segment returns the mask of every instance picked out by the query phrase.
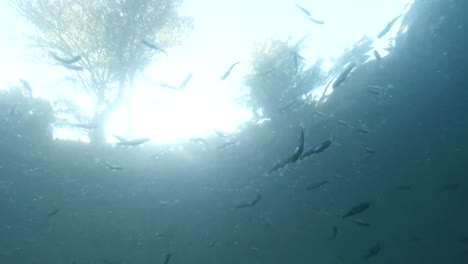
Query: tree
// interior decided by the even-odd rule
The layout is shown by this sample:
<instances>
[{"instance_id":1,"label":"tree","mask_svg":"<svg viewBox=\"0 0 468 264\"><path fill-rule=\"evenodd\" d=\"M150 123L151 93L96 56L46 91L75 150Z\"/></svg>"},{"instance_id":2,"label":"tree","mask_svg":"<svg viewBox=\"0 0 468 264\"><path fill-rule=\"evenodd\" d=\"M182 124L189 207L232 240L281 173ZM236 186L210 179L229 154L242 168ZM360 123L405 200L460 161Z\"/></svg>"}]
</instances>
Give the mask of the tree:
<instances>
[{"instance_id":1,"label":"tree","mask_svg":"<svg viewBox=\"0 0 468 264\"><path fill-rule=\"evenodd\" d=\"M261 108L265 116L273 118L281 111L295 104L303 102L300 98L309 91L323 76L321 70L321 59L310 67L306 68L306 63L299 53L303 47L302 42L304 38L292 45L287 41L271 39L267 39L254 45L250 58L251 72L245 79L245 83L250 89L250 95L247 103L255 114L257 109Z\"/></svg>"},{"instance_id":2,"label":"tree","mask_svg":"<svg viewBox=\"0 0 468 264\"><path fill-rule=\"evenodd\" d=\"M98 142L105 142L105 128L110 118L117 108L123 103L124 97L131 96L132 84L135 79L152 61L156 55L164 51L164 49L181 43L182 39L189 33L193 26L192 18L185 16L181 16L176 12L183 0L113 0L99 1L77 0L10 0L20 13L33 27L30 37L34 46L49 52L42 52L49 60L53 57L60 62L67 58L80 58L75 64L62 63L63 66L69 68L70 79L87 93L94 107L93 115L90 119L92 124L96 125L96 129L89 133L91 141Z\"/></svg>"}]
</instances>

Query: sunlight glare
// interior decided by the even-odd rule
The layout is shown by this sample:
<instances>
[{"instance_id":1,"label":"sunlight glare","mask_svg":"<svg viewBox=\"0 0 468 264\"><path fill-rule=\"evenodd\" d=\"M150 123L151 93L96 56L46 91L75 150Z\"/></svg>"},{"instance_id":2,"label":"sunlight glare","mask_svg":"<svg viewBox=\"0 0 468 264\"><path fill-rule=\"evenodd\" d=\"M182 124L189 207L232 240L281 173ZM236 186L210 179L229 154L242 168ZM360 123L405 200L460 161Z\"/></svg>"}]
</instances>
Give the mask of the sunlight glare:
<instances>
[{"instance_id":1,"label":"sunlight glare","mask_svg":"<svg viewBox=\"0 0 468 264\"><path fill-rule=\"evenodd\" d=\"M328 0L314 1L296 0L298 4L309 10L315 18L325 21L325 25L317 25L308 21L292 1L246 0L233 1L185 0L179 12L194 17L195 28L182 45L167 49L168 57L156 56L154 61L134 83L132 95L131 129L128 129L127 106L127 98L111 119L107 130L108 138L115 134L130 137L150 137L154 142L171 143L187 140L194 137L203 137L213 134L215 129L230 132L236 131L239 125L251 119L254 114L235 100L248 91L244 91L243 78L249 70L249 55L255 41L261 41L268 37L284 40L297 40L309 34L300 53L310 67L319 58L324 59L323 68L325 72L329 71L345 48L350 47L365 35L375 40L373 46L383 57L388 53L385 49L398 32L405 33L409 28L405 25L401 26L401 18L383 39L376 39L377 34L394 18L399 14L405 15L414 1L402 0ZM64 98L81 99L74 102L92 117L94 103L80 87L67 81L67 71L37 57L28 56L25 38L18 32L9 30L11 25L25 25L16 15L10 15L9 24L0 26L1 50L16 50L12 52L3 52L4 57L0 64L0 82L17 84L19 77L30 81L34 91L34 96L51 99ZM169 84L178 88L189 73L193 74L192 78L183 89L170 89L162 87L160 83ZM307 98L318 100L326 84L320 83ZM230 65L238 61L243 62L236 66L229 77L222 82L220 78ZM58 128L53 135L57 138L70 138L76 128L64 133ZM21 32L30 30L28 26L21 26ZM80 131L75 138L82 137L84 131ZM0 11L6 15L15 13Z\"/></svg>"}]
</instances>

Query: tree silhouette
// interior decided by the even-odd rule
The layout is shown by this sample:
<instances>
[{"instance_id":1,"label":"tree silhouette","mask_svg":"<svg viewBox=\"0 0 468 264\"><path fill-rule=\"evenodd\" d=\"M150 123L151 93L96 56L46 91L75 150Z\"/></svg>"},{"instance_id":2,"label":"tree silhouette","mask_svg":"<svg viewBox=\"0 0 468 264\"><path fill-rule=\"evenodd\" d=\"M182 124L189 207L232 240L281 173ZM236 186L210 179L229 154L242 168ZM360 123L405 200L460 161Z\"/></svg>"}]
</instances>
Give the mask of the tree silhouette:
<instances>
[{"instance_id":1,"label":"tree silhouette","mask_svg":"<svg viewBox=\"0 0 468 264\"><path fill-rule=\"evenodd\" d=\"M300 56L300 52L303 47L302 43L303 39L292 45L287 41L272 39L267 39L263 41L255 44L252 50L250 59L251 69L251 73L245 78L245 83L250 89L250 93L247 104L255 113L257 109L261 108L266 117L274 118L278 113L293 104L301 101L300 97L310 91L313 86L318 82L323 75L321 71L321 60L306 69L306 61Z\"/></svg>"},{"instance_id":2,"label":"tree silhouette","mask_svg":"<svg viewBox=\"0 0 468 264\"><path fill-rule=\"evenodd\" d=\"M186 16L180 16L177 11L183 0L113 0L99 1L77 0L9 0L22 16L33 26L33 30L29 35L32 45L39 48L42 56L57 63L69 70L69 78L87 93L91 102L95 107L90 122L97 127L89 133L91 141L104 143L106 126L111 116L123 102L125 97L131 97L132 85L136 77L152 62L156 55L165 53L164 49L179 44L182 40L191 30L193 26L192 19Z\"/></svg>"}]
</instances>

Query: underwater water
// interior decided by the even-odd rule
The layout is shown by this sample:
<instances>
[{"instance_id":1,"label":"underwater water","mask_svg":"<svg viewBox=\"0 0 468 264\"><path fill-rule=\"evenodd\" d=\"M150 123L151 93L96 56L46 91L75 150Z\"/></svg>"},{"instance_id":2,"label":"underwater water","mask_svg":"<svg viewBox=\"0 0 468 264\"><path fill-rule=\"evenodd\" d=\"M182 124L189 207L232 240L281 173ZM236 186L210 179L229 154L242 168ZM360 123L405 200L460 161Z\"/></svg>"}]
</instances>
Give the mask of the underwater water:
<instances>
[{"instance_id":1,"label":"underwater water","mask_svg":"<svg viewBox=\"0 0 468 264\"><path fill-rule=\"evenodd\" d=\"M467 30L467 1L422 1L417 0L405 19L410 29L398 38L387 56L357 66L323 103L304 103L297 107L279 110L277 105L266 103L264 115L271 121L259 122L254 117L234 132L216 134L177 143L159 143L122 139L116 143L97 144L55 138L53 127L55 120L54 109L47 100L31 96L16 88L0 91L0 263L84 263L171 263L253 263L385 263L468 263L468 173L468 117Z\"/></svg>"}]
</instances>

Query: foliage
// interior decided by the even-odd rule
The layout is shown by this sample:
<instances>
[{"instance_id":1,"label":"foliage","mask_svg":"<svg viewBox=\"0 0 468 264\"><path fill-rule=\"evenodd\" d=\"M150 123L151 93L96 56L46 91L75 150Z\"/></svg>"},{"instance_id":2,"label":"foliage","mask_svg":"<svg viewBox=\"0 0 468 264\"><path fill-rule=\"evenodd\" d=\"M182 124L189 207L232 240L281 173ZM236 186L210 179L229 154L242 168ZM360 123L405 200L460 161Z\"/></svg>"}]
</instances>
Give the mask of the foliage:
<instances>
[{"instance_id":1,"label":"foliage","mask_svg":"<svg viewBox=\"0 0 468 264\"><path fill-rule=\"evenodd\" d=\"M49 60L53 60L52 53L61 58L72 58L79 55L83 58L75 64L83 67L83 71L70 70L70 79L81 86L87 94L95 107L94 111L93 122L105 127L106 123L110 116L122 102L123 98L130 88L137 74L142 72L160 52L144 46L142 40L153 44L162 49L179 44L192 27L192 18L178 15L177 10L183 0L113 0L99 1L77 0L9 0L24 18L32 25L34 29L30 35L33 45L41 49L42 55Z\"/></svg>"},{"instance_id":2,"label":"foliage","mask_svg":"<svg viewBox=\"0 0 468 264\"><path fill-rule=\"evenodd\" d=\"M306 63L299 53L303 47L302 40L292 45L287 41L271 39L267 39L263 41L255 44L251 53L251 72L246 78L245 83L250 89L250 97L247 103L254 110L261 108L266 116L271 117L286 105L299 100L300 97L306 93L318 82L321 75L320 65L322 63L319 61L310 67L306 69Z\"/></svg>"}]
</instances>

